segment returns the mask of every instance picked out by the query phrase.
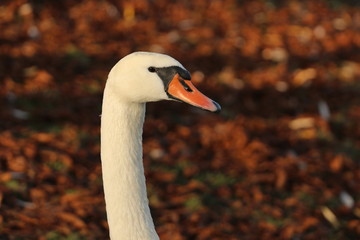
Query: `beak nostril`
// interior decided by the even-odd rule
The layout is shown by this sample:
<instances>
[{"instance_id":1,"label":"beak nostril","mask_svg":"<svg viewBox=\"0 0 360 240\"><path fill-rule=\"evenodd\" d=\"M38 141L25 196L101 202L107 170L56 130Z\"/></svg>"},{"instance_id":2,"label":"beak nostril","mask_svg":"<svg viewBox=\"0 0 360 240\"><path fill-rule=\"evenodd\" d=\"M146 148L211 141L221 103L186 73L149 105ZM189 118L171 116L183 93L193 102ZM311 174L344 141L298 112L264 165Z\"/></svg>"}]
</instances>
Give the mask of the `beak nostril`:
<instances>
[{"instance_id":1,"label":"beak nostril","mask_svg":"<svg viewBox=\"0 0 360 240\"><path fill-rule=\"evenodd\" d=\"M193 91L190 87L186 86L184 86L184 89L189 92L193 92Z\"/></svg>"},{"instance_id":2,"label":"beak nostril","mask_svg":"<svg viewBox=\"0 0 360 240\"><path fill-rule=\"evenodd\" d=\"M187 85L185 81L181 79L179 79L179 80L181 84L187 92L193 92L193 90L189 87L191 86Z\"/></svg>"}]
</instances>

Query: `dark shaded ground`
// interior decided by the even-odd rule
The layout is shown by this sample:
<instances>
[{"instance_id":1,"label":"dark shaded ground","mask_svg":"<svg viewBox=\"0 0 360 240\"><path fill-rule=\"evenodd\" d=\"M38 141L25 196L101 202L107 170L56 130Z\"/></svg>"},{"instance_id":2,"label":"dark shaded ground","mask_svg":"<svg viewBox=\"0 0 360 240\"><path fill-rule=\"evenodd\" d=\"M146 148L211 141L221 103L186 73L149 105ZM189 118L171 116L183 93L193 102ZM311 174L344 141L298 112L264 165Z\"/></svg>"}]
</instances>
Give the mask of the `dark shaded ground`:
<instances>
[{"instance_id":1,"label":"dark shaded ground","mask_svg":"<svg viewBox=\"0 0 360 240\"><path fill-rule=\"evenodd\" d=\"M36 1L14 0L1 2L0 10L0 239L72 239L106 239L108 232L103 197L99 152L99 129L102 92L108 71L122 56L137 50L164 52L180 60L191 72L197 86L223 106L221 115L206 113L178 103L149 103L144 131L144 161L148 182L148 192L153 215L161 239L213 239L359 239L360 233L360 35L360 12L357 4L344 5L339 1L171 1L138 1L134 3L117 1Z\"/></svg>"}]
</instances>

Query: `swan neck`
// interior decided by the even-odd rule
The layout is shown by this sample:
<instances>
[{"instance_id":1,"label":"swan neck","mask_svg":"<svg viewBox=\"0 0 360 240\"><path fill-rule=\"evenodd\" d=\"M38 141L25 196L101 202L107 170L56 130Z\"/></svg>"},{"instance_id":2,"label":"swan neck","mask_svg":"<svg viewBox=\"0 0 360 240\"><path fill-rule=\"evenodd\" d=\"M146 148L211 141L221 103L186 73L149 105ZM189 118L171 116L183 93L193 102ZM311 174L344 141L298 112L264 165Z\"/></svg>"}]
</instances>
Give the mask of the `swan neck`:
<instances>
[{"instance_id":1,"label":"swan neck","mask_svg":"<svg viewBox=\"0 0 360 240\"><path fill-rule=\"evenodd\" d=\"M142 156L142 134L145 112L145 103L136 103L124 102L106 89L105 88L103 103L103 107L101 119L101 154L103 177L104 190L108 222L111 240L160 240L155 230L148 203Z\"/></svg>"}]
</instances>

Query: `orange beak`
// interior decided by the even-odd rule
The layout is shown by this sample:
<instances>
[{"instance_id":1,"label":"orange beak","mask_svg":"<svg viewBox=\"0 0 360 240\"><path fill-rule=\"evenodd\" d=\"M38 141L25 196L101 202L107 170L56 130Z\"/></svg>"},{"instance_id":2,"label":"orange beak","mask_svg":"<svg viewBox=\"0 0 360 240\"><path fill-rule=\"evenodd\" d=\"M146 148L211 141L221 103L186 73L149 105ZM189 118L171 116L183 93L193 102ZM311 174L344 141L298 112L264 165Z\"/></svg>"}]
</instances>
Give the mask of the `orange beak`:
<instances>
[{"instance_id":1,"label":"orange beak","mask_svg":"<svg viewBox=\"0 0 360 240\"><path fill-rule=\"evenodd\" d=\"M219 112L221 109L220 105L203 94L194 86L190 80L185 80L178 75L180 74L176 74L169 84L167 90L168 95L173 98L184 102L199 108L213 112Z\"/></svg>"}]
</instances>

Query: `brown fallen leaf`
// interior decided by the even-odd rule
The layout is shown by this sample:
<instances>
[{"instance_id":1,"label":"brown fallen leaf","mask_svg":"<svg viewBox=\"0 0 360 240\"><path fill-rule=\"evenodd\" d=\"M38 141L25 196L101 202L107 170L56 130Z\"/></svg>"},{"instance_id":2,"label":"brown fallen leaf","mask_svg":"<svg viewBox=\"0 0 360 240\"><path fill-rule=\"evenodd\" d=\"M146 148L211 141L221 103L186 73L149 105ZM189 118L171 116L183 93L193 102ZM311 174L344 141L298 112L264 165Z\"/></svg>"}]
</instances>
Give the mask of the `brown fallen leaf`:
<instances>
[{"instance_id":1,"label":"brown fallen leaf","mask_svg":"<svg viewBox=\"0 0 360 240\"><path fill-rule=\"evenodd\" d=\"M61 212L57 213L57 215L60 219L73 225L75 228L80 229L85 228L86 226L85 222L81 219L75 215L71 213L65 212Z\"/></svg>"}]
</instances>

